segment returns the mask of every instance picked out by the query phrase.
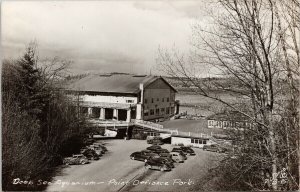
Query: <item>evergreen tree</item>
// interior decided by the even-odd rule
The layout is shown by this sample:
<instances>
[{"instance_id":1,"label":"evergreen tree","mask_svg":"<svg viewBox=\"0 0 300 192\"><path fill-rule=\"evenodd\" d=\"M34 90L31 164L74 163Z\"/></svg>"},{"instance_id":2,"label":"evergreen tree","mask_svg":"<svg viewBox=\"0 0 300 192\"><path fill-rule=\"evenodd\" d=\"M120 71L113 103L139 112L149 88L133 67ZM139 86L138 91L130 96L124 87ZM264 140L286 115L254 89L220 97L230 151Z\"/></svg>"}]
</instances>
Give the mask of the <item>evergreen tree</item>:
<instances>
[{"instance_id":1,"label":"evergreen tree","mask_svg":"<svg viewBox=\"0 0 300 192\"><path fill-rule=\"evenodd\" d=\"M21 103L20 104L21 110L25 111L31 116L36 119L42 112L43 107L44 105L42 101L41 78L39 74L39 71L36 64L37 62L36 50L34 44L30 44L27 48L25 53L22 58L18 61L19 70L20 78L21 76L21 81L18 85L19 91L17 95Z\"/></svg>"}]
</instances>

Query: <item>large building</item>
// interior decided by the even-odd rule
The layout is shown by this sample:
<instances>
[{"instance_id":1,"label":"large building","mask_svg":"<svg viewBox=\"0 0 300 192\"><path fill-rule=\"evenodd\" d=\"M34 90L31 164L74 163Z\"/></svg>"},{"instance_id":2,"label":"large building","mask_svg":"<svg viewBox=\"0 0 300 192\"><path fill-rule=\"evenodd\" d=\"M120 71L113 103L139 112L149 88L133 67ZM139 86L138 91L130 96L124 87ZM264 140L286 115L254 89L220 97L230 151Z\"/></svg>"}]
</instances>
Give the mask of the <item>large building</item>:
<instances>
[{"instance_id":1,"label":"large building","mask_svg":"<svg viewBox=\"0 0 300 192\"><path fill-rule=\"evenodd\" d=\"M68 95L72 97L74 101L79 101L82 111L92 118L107 119L115 119L129 122L133 119L144 120L153 120L163 118L167 118L177 113L179 105L175 100L175 93L177 92L164 78L155 76L121 74L116 74L89 75L79 79L75 80L69 82L65 89Z\"/></svg>"}]
</instances>

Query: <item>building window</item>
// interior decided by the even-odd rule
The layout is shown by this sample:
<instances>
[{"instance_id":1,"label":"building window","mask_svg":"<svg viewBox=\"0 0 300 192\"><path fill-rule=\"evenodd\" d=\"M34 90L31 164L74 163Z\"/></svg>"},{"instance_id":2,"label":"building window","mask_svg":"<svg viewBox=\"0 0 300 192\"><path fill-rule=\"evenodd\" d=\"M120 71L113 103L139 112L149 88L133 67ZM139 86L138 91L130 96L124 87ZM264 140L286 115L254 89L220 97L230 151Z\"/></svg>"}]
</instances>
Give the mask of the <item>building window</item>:
<instances>
[{"instance_id":1,"label":"building window","mask_svg":"<svg viewBox=\"0 0 300 192\"><path fill-rule=\"evenodd\" d=\"M220 128L221 128L221 121L217 121L217 127Z\"/></svg>"},{"instance_id":2,"label":"building window","mask_svg":"<svg viewBox=\"0 0 300 192\"><path fill-rule=\"evenodd\" d=\"M161 113L163 114L165 112L165 108L161 108Z\"/></svg>"},{"instance_id":3,"label":"building window","mask_svg":"<svg viewBox=\"0 0 300 192\"><path fill-rule=\"evenodd\" d=\"M134 100L126 100L126 103L134 103Z\"/></svg>"},{"instance_id":4,"label":"building window","mask_svg":"<svg viewBox=\"0 0 300 192\"><path fill-rule=\"evenodd\" d=\"M191 139L191 143L198 144L205 144L208 142L206 140L198 139Z\"/></svg>"},{"instance_id":5,"label":"building window","mask_svg":"<svg viewBox=\"0 0 300 192\"><path fill-rule=\"evenodd\" d=\"M148 116L149 114L150 113L146 112L145 111L144 116Z\"/></svg>"},{"instance_id":6,"label":"building window","mask_svg":"<svg viewBox=\"0 0 300 192\"><path fill-rule=\"evenodd\" d=\"M169 102L169 97L167 97L167 102Z\"/></svg>"},{"instance_id":7,"label":"building window","mask_svg":"<svg viewBox=\"0 0 300 192\"><path fill-rule=\"evenodd\" d=\"M88 108L86 107L82 107L81 106L80 111L82 114L86 114L87 116L88 112Z\"/></svg>"},{"instance_id":8,"label":"building window","mask_svg":"<svg viewBox=\"0 0 300 192\"><path fill-rule=\"evenodd\" d=\"M159 101L159 98L157 98L157 101Z\"/></svg>"},{"instance_id":9,"label":"building window","mask_svg":"<svg viewBox=\"0 0 300 192\"><path fill-rule=\"evenodd\" d=\"M144 103L147 104L147 99L146 100L145 98Z\"/></svg>"},{"instance_id":10,"label":"building window","mask_svg":"<svg viewBox=\"0 0 300 192\"><path fill-rule=\"evenodd\" d=\"M152 103L154 103L154 98L152 98Z\"/></svg>"},{"instance_id":11,"label":"building window","mask_svg":"<svg viewBox=\"0 0 300 192\"><path fill-rule=\"evenodd\" d=\"M156 115L159 115L159 108L157 108L156 111Z\"/></svg>"},{"instance_id":12,"label":"building window","mask_svg":"<svg viewBox=\"0 0 300 192\"><path fill-rule=\"evenodd\" d=\"M157 132L147 132L146 134L149 136L158 136L161 135Z\"/></svg>"},{"instance_id":13,"label":"building window","mask_svg":"<svg viewBox=\"0 0 300 192\"><path fill-rule=\"evenodd\" d=\"M164 98L162 98L162 102L164 102Z\"/></svg>"},{"instance_id":14,"label":"building window","mask_svg":"<svg viewBox=\"0 0 300 192\"><path fill-rule=\"evenodd\" d=\"M170 112L170 110L168 106L166 109L166 114L169 114Z\"/></svg>"},{"instance_id":15,"label":"building window","mask_svg":"<svg viewBox=\"0 0 300 192\"><path fill-rule=\"evenodd\" d=\"M150 115L154 115L154 109L150 109Z\"/></svg>"}]
</instances>

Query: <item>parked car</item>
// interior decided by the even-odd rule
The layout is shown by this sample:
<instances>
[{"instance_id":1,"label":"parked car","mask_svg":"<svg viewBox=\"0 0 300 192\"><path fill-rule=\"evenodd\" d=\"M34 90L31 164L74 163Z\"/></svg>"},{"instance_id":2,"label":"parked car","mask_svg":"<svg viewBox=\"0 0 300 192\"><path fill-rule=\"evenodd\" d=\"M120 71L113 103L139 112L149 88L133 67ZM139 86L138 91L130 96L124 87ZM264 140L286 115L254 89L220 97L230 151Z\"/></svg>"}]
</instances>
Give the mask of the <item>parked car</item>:
<instances>
[{"instance_id":1,"label":"parked car","mask_svg":"<svg viewBox=\"0 0 300 192\"><path fill-rule=\"evenodd\" d=\"M154 150L152 151L156 151L154 152L159 154L162 153L170 153L170 151L166 149L163 148Z\"/></svg>"},{"instance_id":2,"label":"parked car","mask_svg":"<svg viewBox=\"0 0 300 192\"><path fill-rule=\"evenodd\" d=\"M186 156L187 152L184 151L180 148L176 147L172 149L172 152L179 152L180 153L181 152L185 154Z\"/></svg>"},{"instance_id":3,"label":"parked car","mask_svg":"<svg viewBox=\"0 0 300 192\"><path fill-rule=\"evenodd\" d=\"M91 145L87 148L91 149L95 150L95 151L98 155L103 156L101 155L105 153L105 150L101 147L97 145L93 144L94 145Z\"/></svg>"},{"instance_id":4,"label":"parked car","mask_svg":"<svg viewBox=\"0 0 300 192\"><path fill-rule=\"evenodd\" d=\"M171 153L166 149L160 148L154 149L155 148L149 150L151 151L158 154L163 153ZM148 150L148 149L147 148L147 150Z\"/></svg>"},{"instance_id":5,"label":"parked car","mask_svg":"<svg viewBox=\"0 0 300 192\"><path fill-rule=\"evenodd\" d=\"M158 156L159 155L148 150L143 150L145 151L135 152L130 155L130 158L133 160L135 160L147 162L149 158L154 156Z\"/></svg>"},{"instance_id":6,"label":"parked car","mask_svg":"<svg viewBox=\"0 0 300 192\"><path fill-rule=\"evenodd\" d=\"M203 146L203 150L208 151L216 152L221 153L227 152L226 151L226 149L221 147L221 146L213 144L211 145L205 145Z\"/></svg>"},{"instance_id":7,"label":"parked car","mask_svg":"<svg viewBox=\"0 0 300 192\"><path fill-rule=\"evenodd\" d=\"M152 145L152 146L145 148L148 150L152 150L153 151L162 149L161 146L157 145Z\"/></svg>"},{"instance_id":8,"label":"parked car","mask_svg":"<svg viewBox=\"0 0 300 192\"><path fill-rule=\"evenodd\" d=\"M94 139L90 138L84 138L83 141L84 145L91 145L96 141Z\"/></svg>"},{"instance_id":9,"label":"parked car","mask_svg":"<svg viewBox=\"0 0 300 192\"><path fill-rule=\"evenodd\" d=\"M88 147L87 147L82 147L80 150L81 155L86 149L87 151Z\"/></svg>"},{"instance_id":10,"label":"parked car","mask_svg":"<svg viewBox=\"0 0 300 192\"><path fill-rule=\"evenodd\" d=\"M101 148L104 153L108 151L106 147L102 144L98 143L95 143L92 145L98 148Z\"/></svg>"},{"instance_id":11,"label":"parked car","mask_svg":"<svg viewBox=\"0 0 300 192\"><path fill-rule=\"evenodd\" d=\"M192 156L196 155L193 149L189 147L183 146L181 146L180 149L184 152L190 155L191 156Z\"/></svg>"},{"instance_id":12,"label":"parked car","mask_svg":"<svg viewBox=\"0 0 300 192\"><path fill-rule=\"evenodd\" d=\"M85 164L89 163L89 160L82 154L76 154L71 157L64 158L63 163L66 165L74 165Z\"/></svg>"},{"instance_id":13,"label":"parked car","mask_svg":"<svg viewBox=\"0 0 300 192\"><path fill-rule=\"evenodd\" d=\"M172 168L176 167L174 165L174 160L170 157L165 157L157 156L159 157L155 156L150 158L151 159L159 160L166 164Z\"/></svg>"},{"instance_id":14,"label":"parked car","mask_svg":"<svg viewBox=\"0 0 300 192\"><path fill-rule=\"evenodd\" d=\"M178 152L172 152L170 153L171 155L173 160L178 163L183 163L185 159L184 156L183 156Z\"/></svg>"},{"instance_id":15,"label":"parked car","mask_svg":"<svg viewBox=\"0 0 300 192\"><path fill-rule=\"evenodd\" d=\"M182 157L183 155L184 160L188 159L187 158L186 154L187 153L183 152L184 151L179 148L173 148L171 152L178 152Z\"/></svg>"},{"instance_id":16,"label":"parked car","mask_svg":"<svg viewBox=\"0 0 300 192\"><path fill-rule=\"evenodd\" d=\"M149 159L145 164L145 167L148 169L154 169L162 171L169 171L171 170L171 166L169 165L165 162L160 159L154 159L153 158Z\"/></svg>"},{"instance_id":17,"label":"parked car","mask_svg":"<svg viewBox=\"0 0 300 192\"><path fill-rule=\"evenodd\" d=\"M149 150L142 150L141 152L148 156L150 156L157 155L155 156L159 155L153 151Z\"/></svg>"},{"instance_id":18,"label":"parked car","mask_svg":"<svg viewBox=\"0 0 300 192\"><path fill-rule=\"evenodd\" d=\"M170 152L166 153L163 152L158 154L160 157L168 158L172 158L172 154L171 156Z\"/></svg>"},{"instance_id":19,"label":"parked car","mask_svg":"<svg viewBox=\"0 0 300 192\"><path fill-rule=\"evenodd\" d=\"M88 158L88 160L99 160L100 158L100 157L94 150L90 149L86 149L82 154Z\"/></svg>"},{"instance_id":20,"label":"parked car","mask_svg":"<svg viewBox=\"0 0 300 192\"><path fill-rule=\"evenodd\" d=\"M162 145L165 143L163 142L161 137L153 136L155 137L147 137L147 143L149 144L158 145Z\"/></svg>"}]
</instances>

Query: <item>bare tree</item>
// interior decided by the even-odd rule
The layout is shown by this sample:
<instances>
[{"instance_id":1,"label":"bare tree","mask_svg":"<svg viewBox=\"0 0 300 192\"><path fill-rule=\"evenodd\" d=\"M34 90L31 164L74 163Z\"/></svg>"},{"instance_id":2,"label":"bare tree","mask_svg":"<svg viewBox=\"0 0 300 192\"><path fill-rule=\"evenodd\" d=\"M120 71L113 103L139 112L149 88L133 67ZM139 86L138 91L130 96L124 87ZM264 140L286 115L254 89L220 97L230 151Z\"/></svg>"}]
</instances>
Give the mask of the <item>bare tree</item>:
<instances>
[{"instance_id":1,"label":"bare tree","mask_svg":"<svg viewBox=\"0 0 300 192\"><path fill-rule=\"evenodd\" d=\"M175 51L170 52L159 49L158 63L168 75L176 77L198 94L213 99L230 108L238 111L252 120L254 126L242 134L248 134L248 139L254 139L252 143L247 142L244 137L244 145L253 149L246 153L258 157L247 160L247 167L241 169L240 174L251 174L250 170L260 168L266 172L270 171L272 178L270 179L273 191L278 189L278 167L282 168L283 161L292 154L291 148L282 156L282 152L280 140L281 135L278 131L278 125L282 120L283 111L293 119L289 128L297 131L299 136L298 101L299 90L297 88L299 81L299 36L299 26L297 22L300 18L295 14L299 12L299 2L291 0L284 3L276 0L246 0L242 1L232 0L220 0L215 3L221 6L220 15L214 16L215 26L207 29L199 24L193 27L194 34L192 44L194 48L193 54L187 59ZM215 67L226 78L234 82L234 87L212 81L206 82L197 78L197 72L203 65ZM213 88L232 93L238 98L242 96L250 106L248 110L244 110L212 93ZM279 86L288 80L289 103L280 100L286 90ZM252 188L259 187L253 177L245 178L243 182ZM290 130L286 130L286 134L290 134ZM261 150L256 152L256 148Z\"/></svg>"}]
</instances>

